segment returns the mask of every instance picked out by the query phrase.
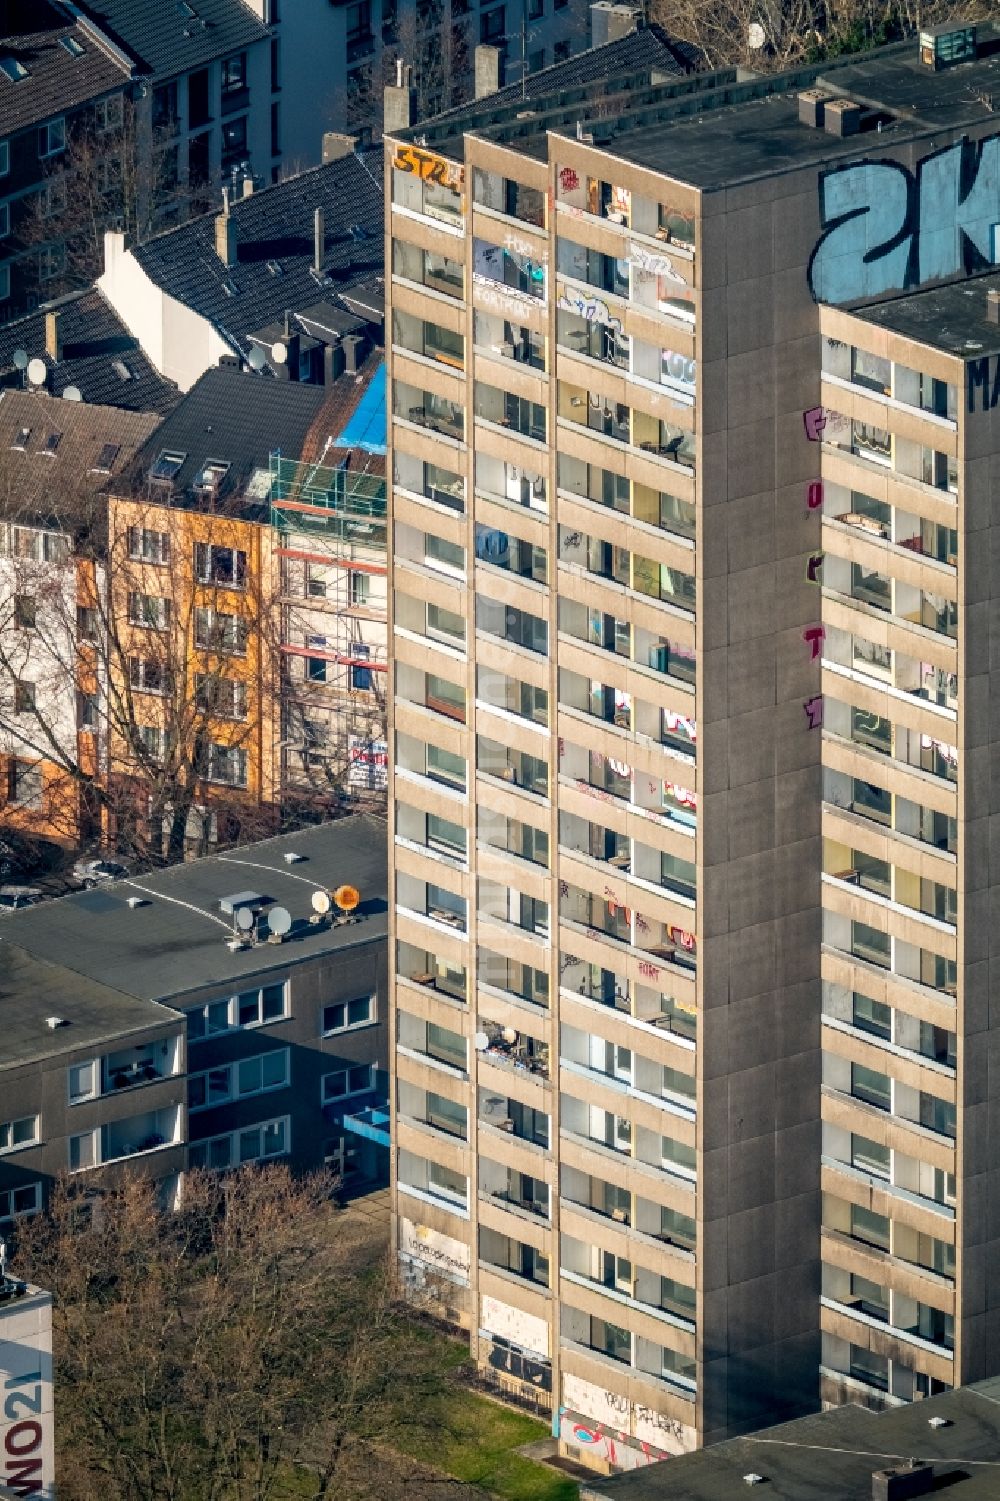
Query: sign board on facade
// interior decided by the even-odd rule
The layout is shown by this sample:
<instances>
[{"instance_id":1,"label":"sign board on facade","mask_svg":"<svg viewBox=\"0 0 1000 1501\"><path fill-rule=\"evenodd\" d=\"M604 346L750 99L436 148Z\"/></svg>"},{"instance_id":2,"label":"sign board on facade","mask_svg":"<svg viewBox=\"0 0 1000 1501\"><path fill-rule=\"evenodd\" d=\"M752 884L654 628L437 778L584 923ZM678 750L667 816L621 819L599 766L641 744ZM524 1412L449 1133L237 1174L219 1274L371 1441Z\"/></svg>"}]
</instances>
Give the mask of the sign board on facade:
<instances>
[{"instance_id":1,"label":"sign board on facade","mask_svg":"<svg viewBox=\"0 0 1000 1501\"><path fill-rule=\"evenodd\" d=\"M31 1289L25 1296L0 1306L0 1485L16 1496L51 1501L55 1497L53 1403L51 1296Z\"/></svg>"},{"instance_id":2,"label":"sign board on facade","mask_svg":"<svg viewBox=\"0 0 1000 1501\"><path fill-rule=\"evenodd\" d=\"M386 740L370 740L351 734L348 740L348 785L352 787L385 790L388 783L388 749Z\"/></svg>"}]
</instances>

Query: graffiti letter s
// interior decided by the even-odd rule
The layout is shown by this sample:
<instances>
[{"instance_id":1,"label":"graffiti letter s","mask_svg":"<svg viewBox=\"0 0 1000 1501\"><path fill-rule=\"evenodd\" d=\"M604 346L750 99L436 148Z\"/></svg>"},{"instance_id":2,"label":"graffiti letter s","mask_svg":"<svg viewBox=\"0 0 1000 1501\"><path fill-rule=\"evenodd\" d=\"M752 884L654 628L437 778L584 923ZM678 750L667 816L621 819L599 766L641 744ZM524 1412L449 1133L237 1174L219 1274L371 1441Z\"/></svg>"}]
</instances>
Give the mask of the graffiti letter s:
<instances>
[{"instance_id":1,"label":"graffiti letter s","mask_svg":"<svg viewBox=\"0 0 1000 1501\"><path fill-rule=\"evenodd\" d=\"M891 162L862 162L828 171L820 177L820 214L823 233L812 254L808 274L814 300L835 304L907 287L913 280L911 264L916 196L914 180L906 168Z\"/></svg>"}]
</instances>

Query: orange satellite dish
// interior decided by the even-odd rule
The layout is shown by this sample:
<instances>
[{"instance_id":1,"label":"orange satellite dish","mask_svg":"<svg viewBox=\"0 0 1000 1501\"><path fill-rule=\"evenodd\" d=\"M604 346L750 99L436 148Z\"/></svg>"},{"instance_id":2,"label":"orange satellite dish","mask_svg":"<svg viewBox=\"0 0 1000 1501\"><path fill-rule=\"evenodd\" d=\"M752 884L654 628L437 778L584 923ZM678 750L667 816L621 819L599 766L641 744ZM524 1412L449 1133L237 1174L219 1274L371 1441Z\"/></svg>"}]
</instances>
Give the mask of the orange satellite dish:
<instances>
[{"instance_id":1,"label":"orange satellite dish","mask_svg":"<svg viewBox=\"0 0 1000 1501\"><path fill-rule=\"evenodd\" d=\"M349 885L340 885L333 894L334 901L340 910L346 912L354 910L360 902L360 894L357 889Z\"/></svg>"}]
</instances>

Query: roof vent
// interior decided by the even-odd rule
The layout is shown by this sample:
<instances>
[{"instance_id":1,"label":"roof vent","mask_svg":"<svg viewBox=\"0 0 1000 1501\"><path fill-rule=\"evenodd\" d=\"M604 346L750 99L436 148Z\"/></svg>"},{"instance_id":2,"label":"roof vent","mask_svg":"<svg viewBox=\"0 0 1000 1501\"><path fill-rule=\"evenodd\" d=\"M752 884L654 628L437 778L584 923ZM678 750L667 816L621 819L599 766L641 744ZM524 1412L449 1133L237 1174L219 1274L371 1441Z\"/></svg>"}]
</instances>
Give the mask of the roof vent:
<instances>
[{"instance_id":1,"label":"roof vent","mask_svg":"<svg viewBox=\"0 0 1000 1501\"><path fill-rule=\"evenodd\" d=\"M286 851L283 856L285 863L291 865L305 861L307 857L296 851Z\"/></svg>"},{"instance_id":2,"label":"roof vent","mask_svg":"<svg viewBox=\"0 0 1000 1501\"><path fill-rule=\"evenodd\" d=\"M58 1016L53 1015L46 1018L46 1025L52 1032L68 1024L66 1019Z\"/></svg>"},{"instance_id":3,"label":"roof vent","mask_svg":"<svg viewBox=\"0 0 1000 1501\"><path fill-rule=\"evenodd\" d=\"M744 1483L749 1486L755 1486L766 1482L766 1477L755 1472L751 1472L743 1476Z\"/></svg>"},{"instance_id":4,"label":"roof vent","mask_svg":"<svg viewBox=\"0 0 1000 1501\"><path fill-rule=\"evenodd\" d=\"M951 1420L946 1417L940 1415L936 1415L928 1419L928 1425L934 1429L939 1429L951 1426Z\"/></svg>"},{"instance_id":5,"label":"roof vent","mask_svg":"<svg viewBox=\"0 0 1000 1501\"><path fill-rule=\"evenodd\" d=\"M872 1501L906 1501L928 1494L935 1486L934 1466L912 1459L906 1464L875 1471L872 1475Z\"/></svg>"},{"instance_id":6,"label":"roof vent","mask_svg":"<svg viewBox=\"0 0 1000 1501\"><path fill-rule=\"evenodd\" d=\"M944 24L919 33L919 57L922 65L935 71L940 71L964 62L974 60L977 54L976 26Z\"/></svg>"},{"instance_id":7,"label":"roof vent","mask_svg":"<svg viewBox=\"0 0 1000 1501\"><path fill-rule=\"evenodd\" d=\"M127 899L127 904L131 910L143 907L149 904L148 900L141 896L132 896Z\"/></svg>"},{"instance_id":8,"label":"roof vent","mask_svg":"<svg viewBox=\"0 0 1000 1501\"><path fill-rule=\"evenodd\" d=\"M841 137L851 136L859 132L861 128L862 107L854 101L844 98L826 100L823 107L823 128L829 134Z\"/></svg>"},{"instance_id":9,"label":"roof vent","mask_svg":"<svg viewBox=\"0 0 1000 1501\"><path fill-rule=\"evenodd\" d=\"M256 910L266 904L267 898L258 893L249 890L239 892L219 899L220 910L227 915L232 915L239 909L245 907Z\"/></svg>"}]
</instances>

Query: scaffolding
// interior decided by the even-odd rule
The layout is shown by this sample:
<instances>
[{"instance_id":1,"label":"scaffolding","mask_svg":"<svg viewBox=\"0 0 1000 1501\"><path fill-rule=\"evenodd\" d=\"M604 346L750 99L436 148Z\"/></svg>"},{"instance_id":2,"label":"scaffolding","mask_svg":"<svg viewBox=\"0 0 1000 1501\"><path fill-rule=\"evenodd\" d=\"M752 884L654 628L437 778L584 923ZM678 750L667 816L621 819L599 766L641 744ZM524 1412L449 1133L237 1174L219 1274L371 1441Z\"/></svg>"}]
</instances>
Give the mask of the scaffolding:
<instances>
[{"instance_id":1,"label":"scaffolding","mask_svg":"<svg viewBox=\"0 0 1000 1501\"><path fill-rule=\"evenodd\" d=\"M270 456L270 513L281 570L283 683L282 688L282 780L285 796L326 794L378 801L385 796L386 551L387 537L386 481L380 474L288 459L276 452Z\"/></svg>"}]
</instances>

